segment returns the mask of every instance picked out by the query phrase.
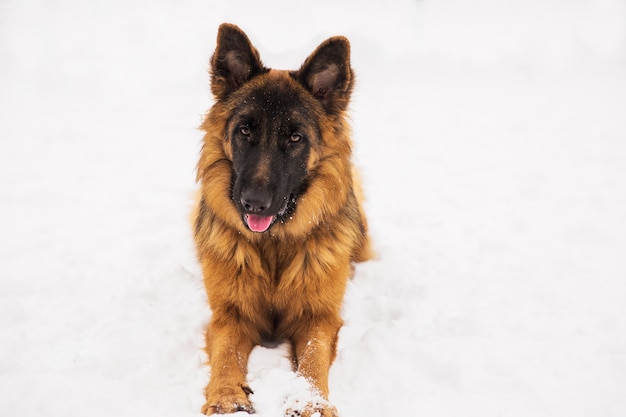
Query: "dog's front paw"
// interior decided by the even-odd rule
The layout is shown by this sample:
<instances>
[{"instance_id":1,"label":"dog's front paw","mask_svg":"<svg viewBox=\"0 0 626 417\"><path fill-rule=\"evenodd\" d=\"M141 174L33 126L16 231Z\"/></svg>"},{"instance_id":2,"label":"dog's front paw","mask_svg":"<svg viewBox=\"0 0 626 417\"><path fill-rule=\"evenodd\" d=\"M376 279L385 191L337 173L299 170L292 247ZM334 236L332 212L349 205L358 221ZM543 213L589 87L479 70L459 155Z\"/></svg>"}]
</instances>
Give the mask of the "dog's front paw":
<instances>
[{"instance_id":1,"label":"dog's front paw","mask_svg":"<svg viewBox=\"0 0 626 417\"><path fill-rule=\"evenodd\" d=\"M285 417L338 417L338 413L335 407L333 406L327 401L321 399L319 400L311 401L302 405L297 402L288 407L285 413Z\"/></svg>"},{"instance_id":2,"label":"dog's front paw","mask_svg":"<svg viewBox=\"0 0 626 417\"><path fill-rule=\"evenodd\" d=\"M229 414L244 411L251 414L254 413L254 409L248 398L248 394L252 393L249 387L245 386L241 387L220 389L217 393L207 392L207 400L201 411L204 415L221 414Z\"/></svg>"}]
</instances>

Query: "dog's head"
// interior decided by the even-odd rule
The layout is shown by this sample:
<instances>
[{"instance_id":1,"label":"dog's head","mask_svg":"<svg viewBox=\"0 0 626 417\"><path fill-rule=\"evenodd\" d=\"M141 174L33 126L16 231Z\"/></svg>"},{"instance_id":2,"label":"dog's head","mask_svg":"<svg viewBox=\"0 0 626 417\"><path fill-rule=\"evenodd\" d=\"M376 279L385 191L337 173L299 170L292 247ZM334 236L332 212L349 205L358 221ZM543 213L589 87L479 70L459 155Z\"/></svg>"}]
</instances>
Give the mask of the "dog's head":
<instances>
[{"instance_id":1,"label":"dog's head","mask_svg":"<svg viewBox=\"0 0 626 417\"><path fill-rule=\"evenodd\" d=\"M347 38L335 37L325 40L307 59L298 71L274 70L264 67L257 52L243 31L232 24L222 24L219 29L216 49L211 60L211 89L217 102L225 104L229 111L224 132L224 150L232 165L232 201L238 210L245 225L254 232L265 232L277 221L284 221L294 213L298 199L306 190L311 176L321 155L323 121L343 112L348 105L353 83L353 73L350 67L350 47Z\"/></svg>"}]
</instances>

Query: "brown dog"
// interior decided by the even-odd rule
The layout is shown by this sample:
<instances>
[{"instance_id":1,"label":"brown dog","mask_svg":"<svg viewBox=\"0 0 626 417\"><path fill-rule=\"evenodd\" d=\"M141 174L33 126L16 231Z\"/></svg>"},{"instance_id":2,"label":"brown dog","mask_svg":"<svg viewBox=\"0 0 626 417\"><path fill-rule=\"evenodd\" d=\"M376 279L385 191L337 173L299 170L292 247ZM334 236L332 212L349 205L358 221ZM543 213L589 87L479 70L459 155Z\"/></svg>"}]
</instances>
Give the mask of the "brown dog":
<instances>
[{"instance_id":1,"label":"brown dog","mask_svg":"<svg viewBox=\"0 0 626 417\"><path fill-rule=\"evenodd\" d=\"M248 355L256 344L290 341L295 372L307 379L321 397L328 398L328 372L335 355L338 332L342 324L340 310L347 282L353 271L352 263L367 260L370 256L366 222L358 197L360 193L353 177L350 132L346 114L354 78L350 63L350 47L347 38L334 37L323 42L296 72L264 68L257 51L242 30L232 24L221 24L211 62L211 90L216 101L203 120L204 139L197 176L201 189L194 215L194 234L212 314L206 337L211 374L202 411L207 414L243 411L254 412L248 396L251 392L246 380ZM287 413L308 416L318 412L324 417L336 416L336 409L324 401L304 405L303 410L292 410Z\"/></svg>"}]
</instances>

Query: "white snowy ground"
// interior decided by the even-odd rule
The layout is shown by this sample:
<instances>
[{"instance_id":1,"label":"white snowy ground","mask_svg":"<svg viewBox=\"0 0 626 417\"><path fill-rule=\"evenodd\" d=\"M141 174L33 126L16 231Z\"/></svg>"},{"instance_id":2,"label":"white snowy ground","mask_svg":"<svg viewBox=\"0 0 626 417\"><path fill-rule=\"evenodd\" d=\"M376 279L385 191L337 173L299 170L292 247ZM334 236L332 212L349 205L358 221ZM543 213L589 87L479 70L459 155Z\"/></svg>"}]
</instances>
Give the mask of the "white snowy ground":
<instances>
[{"instance_id":1,"label":"white snowy ground","mask_svg":"<svg viewBox=\"0 0 626 417\"><path fill-rule=\"evenodd\" d=\"M160 1L3 0L0 11L0 416L197 416L208 377L201 334L209 316L187 221L201 133L195 129L210 103L206 70L218 24L230 20L246 30L270 67L295 68L325 38L338 33L350 36L359 82L352 107L357 163L362 168L368 197L367 210L380 259L360 265L347 293L338 356L331 372L331 398L344 417L511 416L622 417L626 415L626 8L623 1L357 1L352 2ZM249 365L253 398L259 417L279 416L285 399L300 391L281 350L256 349Z\"/></svg>"}]
</instances>

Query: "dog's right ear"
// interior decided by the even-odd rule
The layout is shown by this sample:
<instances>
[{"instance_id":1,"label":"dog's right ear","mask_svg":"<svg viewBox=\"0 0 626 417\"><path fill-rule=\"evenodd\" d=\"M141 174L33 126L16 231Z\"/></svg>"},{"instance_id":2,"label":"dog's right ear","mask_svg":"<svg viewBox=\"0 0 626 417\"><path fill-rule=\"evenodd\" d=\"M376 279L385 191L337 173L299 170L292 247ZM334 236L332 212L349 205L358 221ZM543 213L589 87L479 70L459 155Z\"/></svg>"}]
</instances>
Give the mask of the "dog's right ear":
<instances>
[{"instance_id":1,"label":"dog's right ear","mask_svg":"<svg viewBox=\"0 0 626 417\"><path fill-rule=\"evenodd\" d=\"M217 44L216 49L211 59L211 90L216 100L224 100L233 92L237 90L241 85L259 73L267 71L264 67L260 59L258 51L255 49L246 35L240 28L232 24L224 23L218 28Z\"/></svg>"},{"instance_id":2,"label":"dog's right ear","mask_svg":"<svg viewBox=\"0 0 626 417\"><path fill-rule=\"evenodd\" d=\"M342 111L347 108L353 86L354 75L350 65L350 44L347 38L340 36L336 36L326 40L308 57L300 69L292 73L293 77L301 82L321 103L329 114Z\"/></svg>"}]
</instances>

